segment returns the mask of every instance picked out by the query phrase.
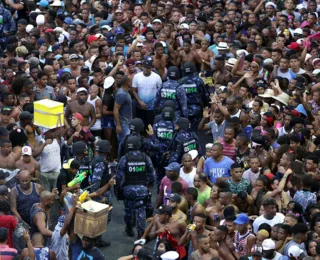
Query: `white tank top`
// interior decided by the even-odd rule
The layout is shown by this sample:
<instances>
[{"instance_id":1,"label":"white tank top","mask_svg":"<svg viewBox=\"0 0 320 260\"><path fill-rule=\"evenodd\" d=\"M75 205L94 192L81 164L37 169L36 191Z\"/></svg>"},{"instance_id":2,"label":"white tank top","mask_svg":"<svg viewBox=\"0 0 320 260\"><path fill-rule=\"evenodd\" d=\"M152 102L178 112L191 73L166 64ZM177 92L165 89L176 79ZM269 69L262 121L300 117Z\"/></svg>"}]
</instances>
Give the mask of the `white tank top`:
<instances>
[{"instance_id":1,"label":"white tank top","mask_svg":"<svg viewBox=\"0 0 320 260\"><path fill-rule=\"evenodd\" d=\"M89 129L95 131L95 130L99 130L103 129L101 127L101 119L96 119L96 120L95 124ZM95 99L91 100L90 101L90 96L89 94L87 101L88 102L93 105L93 106L96 112L96 101L98 100L102 100L97 96Z\"/></svg>"},{"instance_id":2,"label":"white tank top","mask_svg":"<svg viewBox=\"0 0 320 260\"><path fill-rule=\"evenodd\" d=\"M241 111L239 108L238 112L232 115L230 114L231 119L232 118L235 117L240 118Z\"/></svg>"}]
</instances>

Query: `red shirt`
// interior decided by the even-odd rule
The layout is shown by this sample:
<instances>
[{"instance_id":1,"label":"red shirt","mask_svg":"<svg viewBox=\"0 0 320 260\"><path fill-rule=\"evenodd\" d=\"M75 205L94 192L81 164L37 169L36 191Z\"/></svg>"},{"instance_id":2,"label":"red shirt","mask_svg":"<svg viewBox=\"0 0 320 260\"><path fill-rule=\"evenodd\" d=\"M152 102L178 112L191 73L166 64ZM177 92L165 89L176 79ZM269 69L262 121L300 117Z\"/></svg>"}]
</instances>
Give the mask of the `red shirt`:
<instances>
[{"instance_id":1,"label":"red shirt","mask_svg":"<svg viewBox=\"0 0 320 260\"><path fill-rule=\"evenodd\" d=\"M229 144L225 143L224 139L222 138L221 137L220 142L223 147L223 153L222 153L223 155L228 157L233 160L235 160L236 156L236 142L234 138L231 144Z\"/></svg>"},{"instance_id":2,"label":"red shirt","mask_svg":"<svg viewBox=\"0 0 320 260\"><path fill-rule=\"evenodd\" d=\"M168 201L169 202L167 198L169 197L172 192L171 190L171 186L173 182L166 176L162 179L160 186L160 192L163 192L164 196L163 197L163 204L168 205ZM189 186L189 185L185 180L180 177L179 177L177 181L178 183L179 181L182 185L182 192L186 197L186 192Z\"/></svg>"},{"instance_id":3,"label":"red shirt","mask_svg":"<svg viewBox=\"0 0 320 260\"><path fill-rule=\"evenodd\" d=\"M13 248L12 235L14 231L15 230L18 223L15 217L14 217L10 215L1 215L0 218L0 227L7 228L9 232L8 233L8 238L7 243L9 246L9 247Z\"/></svg>"}]
</instances>

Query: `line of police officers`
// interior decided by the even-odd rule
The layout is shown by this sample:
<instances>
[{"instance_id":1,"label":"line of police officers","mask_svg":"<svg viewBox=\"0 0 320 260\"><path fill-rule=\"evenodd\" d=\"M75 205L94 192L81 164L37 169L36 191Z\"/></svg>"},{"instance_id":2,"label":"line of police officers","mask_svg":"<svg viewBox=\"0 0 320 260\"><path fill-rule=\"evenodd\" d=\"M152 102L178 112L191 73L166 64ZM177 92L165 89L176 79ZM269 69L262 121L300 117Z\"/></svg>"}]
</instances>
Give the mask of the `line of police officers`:
<instances>
[{"instance_id":1,"label":"line of police officers","mask_svg":"<svg viewBox=\"0 0 320 260\"><path fill-rule=\"evenodd\" d=\"M201 152L198 138L195 132L200 121L205 96L203 82L197 74L193 63L188 62L183 65L183 72L185 76L180 79L180 70L176 67L169 67L167 75L168 79L158 91L155 100L154 107L158 108L153 127L150 127L146 137L141 135L145 128L143 121L138 118L133 119L129 126L131 133L120 143L119 162L116 170L107 162L111 146L107 140L99 140L95 147L97 153L91 162L86 154L87 146L82 142L73 143L73 156L81 162L80 172L89 172L89 177L81 183L81 189L94 184L91 190L95 191L107 183L112 176L116 175L115 193L119 201L124 199L124 205L126 229L127 236L134 236L133 226L136 221L137 234L138 238L142 236L146 227L146 217L151 216L153 212L151 201L150 190L156 182L158 187L165 174L164 167L173 162L181 163L182 155L192 150L197 150L200 156ZM109 190L104 196L108 204L111 200L111 193Z\"/></svg>"}]
</instances>

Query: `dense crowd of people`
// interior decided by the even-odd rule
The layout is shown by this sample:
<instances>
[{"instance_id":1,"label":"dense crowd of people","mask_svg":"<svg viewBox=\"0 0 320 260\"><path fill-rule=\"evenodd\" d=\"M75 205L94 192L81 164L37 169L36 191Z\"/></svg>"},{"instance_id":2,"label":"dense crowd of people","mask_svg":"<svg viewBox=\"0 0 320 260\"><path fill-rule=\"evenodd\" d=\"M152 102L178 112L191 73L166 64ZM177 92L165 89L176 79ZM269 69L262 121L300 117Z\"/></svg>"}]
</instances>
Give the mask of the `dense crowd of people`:
<instances>
[{"instance_id":1,"label":"dense crowd of people","mask_svg":"<svg viewBox=\"0 0 320 260\"><path fill-rule=\"evenodd\" d=\"M132 253L118 260L176 259L183 260L213 259L232 260L320 260L320 54L320 2L316 0L178 0L173 1L153 0L52 0L4 0L0 7L0 258L45 260L116 259L115 254L104 255L100 248L111 245L99 235L84 235L75 229L75 218L82 202L92 200L109 206L108 222L112 223L112 201L123 200L124 222L117 230L132 238ZM59 103L64 112L59 113L50 108ZM48 127L45 121L57 120L56 126ZM48 109L44 111L35 104L42 103Z\"/></svg>"}]
</instances>

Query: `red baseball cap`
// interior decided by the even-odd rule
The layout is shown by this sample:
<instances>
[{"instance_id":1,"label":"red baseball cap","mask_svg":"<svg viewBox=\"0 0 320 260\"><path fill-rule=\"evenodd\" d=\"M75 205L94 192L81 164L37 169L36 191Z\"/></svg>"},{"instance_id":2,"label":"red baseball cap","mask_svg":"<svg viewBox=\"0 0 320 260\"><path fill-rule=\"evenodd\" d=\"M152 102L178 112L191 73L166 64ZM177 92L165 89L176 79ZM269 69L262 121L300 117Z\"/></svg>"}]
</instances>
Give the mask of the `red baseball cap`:
<instances>
[{"instance_id":1,"label":"red baseball cap","mask_svg":"<svg viewBox=\"0 0 320 260\"><path fill-rule=\"evenodd\" d=\"M89 37L88 35L88 41L89 45L90 43L95 41L99 39L100 38L94 35L90 35Z\"/></svg>"},{"instance_id":2,"label":"red baseball cap","mask_svg":"<svg viewBox=\"0 0 320 260\"><path fill-rule=\"evenodd\" d=\"M72 117L75 118L81 122L82 122L83 118L83 116L79 113L77 112L73 114Z\"/></svg>"},{"instance_id":3,"label":"red baseball cap","mask_svg":"<svg viewBox=\"0 0 320 260\"><path fill-rule=\"evenodd\" d=\"M294 50L299 50L300 49L300 45L296 42L292 42L291 44L287 46L289 49Z\"/></svg>"}]
</instances>

